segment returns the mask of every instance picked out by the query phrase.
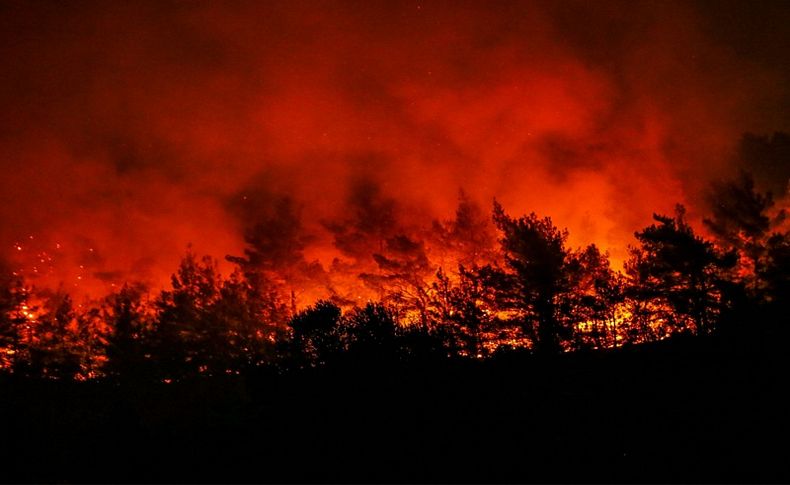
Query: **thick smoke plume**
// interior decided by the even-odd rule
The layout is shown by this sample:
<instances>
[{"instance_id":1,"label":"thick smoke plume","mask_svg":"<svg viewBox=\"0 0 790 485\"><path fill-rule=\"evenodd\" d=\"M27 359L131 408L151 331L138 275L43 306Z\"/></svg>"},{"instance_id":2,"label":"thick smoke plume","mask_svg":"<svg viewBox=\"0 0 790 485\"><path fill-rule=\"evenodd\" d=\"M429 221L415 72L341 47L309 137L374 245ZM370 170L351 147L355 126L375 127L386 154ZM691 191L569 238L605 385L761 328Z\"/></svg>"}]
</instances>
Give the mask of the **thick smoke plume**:
<instances>
[{"instance_id":1,"label":"thick smoke plume","mask_svg":"<svg viewBox=\"0 0 790 485\"><path fill-rule=\"evenodd\" d=\"M687 203L698 220L703 190L711 179L734 171L742 134L788 131L789 15L778 3L636 2L12 2L0 4L0 110L0 155L0 239L2 254L36 283L97 294L131 279L162 285L189 243L198 253L243 255L245 234L284 234L289 247L271 246L311 265L315 276L340 264L364 274L374 262L359 255L408 247L427 252L418 240L397 239L453 217L459 188L488 211L494 196L512 213L535 211L570 229L572 245L594 242L610 250L615 264L624 258L634 230L649 222L653 211L671 212L675 202ZM759 138L750 138L748 151L760 150ZM293 224L277 215L285 209Z\"/></svg>"}]
</instances>

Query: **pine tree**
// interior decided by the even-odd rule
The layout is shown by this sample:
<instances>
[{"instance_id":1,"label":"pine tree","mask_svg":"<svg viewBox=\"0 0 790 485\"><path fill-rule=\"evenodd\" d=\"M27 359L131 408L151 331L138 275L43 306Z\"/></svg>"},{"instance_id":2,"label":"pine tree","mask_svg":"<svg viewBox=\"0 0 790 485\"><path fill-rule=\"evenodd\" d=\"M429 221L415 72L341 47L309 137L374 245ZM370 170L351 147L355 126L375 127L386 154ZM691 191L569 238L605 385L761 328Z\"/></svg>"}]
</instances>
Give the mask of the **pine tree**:
<instances>
[{"instance_id":1,"label":"pine tree","mask_svg":"<svg viewBox=\"0 0 790 485\"><path fill-rule=\"evenodd\" d=\"M713 244L697 236L685 219L685 209L678 204L675 217L653 215L656 223L634 234L641 245L631 249L632 256L625 266L630 280L630 295L647 304L658 325L664 327L658 336L662 337L674 332L692 331L702 335L712 332L718 317L727 304L722 290L735 264L734 254L721 254L714 248Z\"/></svg>"},{"instance_id":2,"label":"pine tree","mask_svg":"<svg viewBox=\"0 0 790 485\"><path fill-rule=\"evenodd\" d=\"M567 231L559 230L548 217L539 218L535 213L516 219L507 216L501 206L495 201L493 219L502 236L500 242L504 257L506 270L495 273L494 283L497 287L504 307L518 312L525 334L532 340L534 351L544 354L553 354L561 351L570 338L572 330L565 320L559 318L558 307L562 294L568 291L566 273L566 260L569 253L565 245Z\"/></svg>"}]
</instances>

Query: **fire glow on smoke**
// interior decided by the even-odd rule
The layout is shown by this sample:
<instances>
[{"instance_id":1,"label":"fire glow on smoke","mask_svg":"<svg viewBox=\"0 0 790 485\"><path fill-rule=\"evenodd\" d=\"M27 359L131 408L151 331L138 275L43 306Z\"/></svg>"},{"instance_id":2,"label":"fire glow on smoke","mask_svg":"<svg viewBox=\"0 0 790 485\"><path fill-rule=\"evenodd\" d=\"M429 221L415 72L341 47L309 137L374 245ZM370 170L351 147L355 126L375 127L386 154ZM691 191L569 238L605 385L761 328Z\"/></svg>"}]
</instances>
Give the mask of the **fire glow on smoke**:
<instances>
[{"instance_id":1,"label":"fire glow on smoke","mask_svg":"<svg viewBox=\"0 0 790 485\"><path fill-rule=\"evenodd\" d=\"M733 171L732 156L743 132L788 131L788 116L776 107L787 103L786 74L771 53L780 51L783 17L768 6L752 15L754 33L729 30L726 15L743 15L738 5L697 3L577 2L314 2L162 3L51 5L9 2L0 7L0 53L5 65L0 98L5 115L0 123L3 175L0 179L0 247L13 268L34 284L99 296L132 279L163 287L187 246L220 259L225 274L232 268L221 258L243 253L244 235L258 224L276 220L288 199L293 217L271 231L297 231L291 240L301 243L305 261L342 280L343 270L362 272L374 265L378 226L422 244L435 267L442 251L429 241L433 222L452 220L460 188L487 213L495 196L513 215L535 211L568 228L573 248L592 242L609 251L615 268L623 263L634 231L648 224L653 211L669 213L678 201L690 207L690 219L700 218L702 191L710 179ZM355 232L372 238L338 245L338 233L353 240ZM326 290L299 295L306 302Z\"/></svg>"}]
</instances>

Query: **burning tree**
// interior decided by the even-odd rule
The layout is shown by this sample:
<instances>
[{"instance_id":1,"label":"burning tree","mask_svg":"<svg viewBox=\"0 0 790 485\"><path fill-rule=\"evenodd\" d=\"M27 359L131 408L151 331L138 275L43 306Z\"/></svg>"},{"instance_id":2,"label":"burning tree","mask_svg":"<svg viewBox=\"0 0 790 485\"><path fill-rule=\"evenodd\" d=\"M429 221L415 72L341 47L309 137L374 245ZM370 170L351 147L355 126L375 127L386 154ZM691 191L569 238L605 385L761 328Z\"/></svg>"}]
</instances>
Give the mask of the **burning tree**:
<instances>
[{"instance_id":1,"label":"burning tree","mask_svg":"<svg viewBox=\"0 0 790 485\"><path fill-rule=\"evenodd\" d=\"M454 219L446 222L433 221L431 232L433 251L438 254L438 264L446 270L452 269L460 265L466 268L477 266L482 266L496 259L496 235L489 215L472 199L462 190L460 190Z\"/></svg>"},{"instance_id":2,"label":"burning tree","mask_svg":"<svg viewBox=\"0 0 790 485\"><path fill-rule=\"evenodd\" d=\"M639 343L685 331L706 335L737 314L724 311L735 306L734 296L746 297L742 277L734 277L738 252L756 281L753 297L780 309L788 297L789 235L770 231L779 217L769 218L770 197L756 192L748 176L719 188L720 207L706 223L718 237L720 248L694 234L680 205L674 217L654 215L656 223L635 234L640 245L632 249L625 276L612 270L607 254L593 244L576 250L566 247L568 233L533 213L517 218L510 217L495 201L492 226L484 221L476 205L462 194L454 221L432 224L433 231L395 224L394 203L368 184L356 190L357 203L349 219L332 226L336 245L346 259L344 270L327 273L304 259L305 238L295 205L285 199L276 205L275 214L248 231L246 256L227 258L240 266L225 279L210 256L200 259L189 251L172 277L172 288L161 292L151 305L143 301L143 287L128 285L96 307L76 305L63 293L31 295L21 280L6 273L0 289L0 347L3 366L38 376L88 378L105 374L114 378L134 375L162 379L235 373L267 363L279 349L289 366L314 367L349 358L371 362L395 356L418 361L460 356L482 358L503 347L531 347L535 353L552 354L569 350L618 346L625 339ZM381 301L341 311L339 304L352 305L337 293L297 313L293 289L329 276L352 286L360 302L365 287ZM499 249L491 247L491 227L499 230ZM33 296L44 302L40 311L29 306ZM727 213L728 201L740 208L741 213ZM435 261L456 265L449 271Z\"/></svg>"},{"instance_id":3,"label":"burning tree","mask_svg":"<svg viewBox=\"0 0 790 485\"><path fill-rule=\"evenodd\" d=\"M327 277L324 270L317 261L309 262L305 259L304 252L307 237L304 233L298 206L289 197L282 197L275 202L270 213L256 216L257 218L245 233L246 248L244 257L234 256L226 256L227 260L238 265L251 289L256 292L259 299L270 299L273 291L279 293L280 299L289 300L288 313L277 314L273 311L269 316L272 320L284 325L288 318L296 314L297 298L306 288L317 284L327 286Z\"/></svg>"},{"instance_id":4,"label":"burning tree","mask_svg":"<svg viewBox=\"0 0 790 485\"><path fill-rule=\"evenodd\" d=\"M82 360L85 356L79 345L88 343L80 340L77 331L79 325L77 321L78 315L69 295L58 292L50 296L46 301L45 309L35 322L31 322L31 331L27 342L29 358L26 364L28 374L56 378L73 378L79 375L82 368Z\"/></svg>"},{"instance_id":5,"label":"burning tree","mask_svg":"<svg viewBox=\"0 0 790 485\"><path fill-rule=\"evenodd\" d=\"M28 323L28 293L21 278L16 277L0 265L0 369L12 369L16 363L21 361L21 355L23 351L22 341L24 328Z\"/></svg>"},{"instance_id":6,"label":"burning tree","mask_svg":"<svg viewBox=\"0 0 790 485\"><path fill-rule=\"evenodd\" d=\"M600 348L616 346L618 341L618 311L623 299L623 287L622 276L612 270L607 253L602 253L596 245L592 244L581 250L571 252L565 265L570 284L569 290L562 299L562 314L576 330L575 335L576 345L582 347L591 346Z\"/></svg>"},{"instance_id":7,"label":"burning tree","mask_svg":"<svg viewBox=\"0 0 790 485\"><path fill-rule=\"evenodd\" d=\"M394 199L383 194L378 184L366 179L360 179L353 184L345 202L344 215L335 219L323 222L324 227L332 234L334 246L342 257L334 259L330 272L332 281L332 299L345 307L362 303L367 298L383 298L383 289L379 283L373 283L360 288L359 274L377 275L380 269L379 264L374 258L374 254L385 255L387 241L404 234L398 220L398 205Z\"/></svg>"},{"instance_id":8,"label":"burning tree","mask_svg":"<svg viewBox=\"0 0 790 485\"><path fill-rule=\"evenodd\" d=\"M403 312L408 320L415 321L425 330L428 326L428 285L426 281L434 269L427 257L424 243L415 241L405 235L400 235L387 239L382 251L373 254L373 258L379 268L377 273L362 273L359 277L369 287L378 293L382 301L394 305Z\"/></svg>"},{"instance_id":9,"label":"burning tree","mask_svg":"<svg viewBox=\"0 0 790 485\"><path fill-rule=\"evenodd\" d=\"M504 327L497 314L496 293L478 267L468 269L459 264L457 278L450 278L441 268L437 271L436 280L432 283L430 291L430 305L431 319L439 324L452 352L471 357L482 357L488 354L487 341L495 345L499 336L497 331Z\"/></svg>"}]
</instances>

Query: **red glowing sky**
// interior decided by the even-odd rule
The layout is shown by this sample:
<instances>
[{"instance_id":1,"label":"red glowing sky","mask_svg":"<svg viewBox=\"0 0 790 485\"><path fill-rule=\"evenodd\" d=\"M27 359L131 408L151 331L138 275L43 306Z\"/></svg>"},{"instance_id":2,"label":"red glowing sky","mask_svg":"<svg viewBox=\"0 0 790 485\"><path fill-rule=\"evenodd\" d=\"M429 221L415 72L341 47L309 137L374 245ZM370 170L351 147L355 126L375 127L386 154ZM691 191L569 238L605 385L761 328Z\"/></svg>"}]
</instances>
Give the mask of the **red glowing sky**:
<instances>
[{"instance_id":1,"label":"red glowing sky","mask_svg":"<svg viewBox=\"0 0 790 485\"><path fill-rule=\"evenodd\" d=\"M649 222L652 211L669 212L677 201L690 205L692 217L708 180L733 170L733 152L743 132L789 131L790 10L784 2L254 2L8 2L0 5L1 117L0 240L3 257L38 261L68 287L91 280L94 288L131 278L160 283L170 274L187 245L218 257L242 252L242 234L257 208L241 210L245 195L262 202L286 193L302 204L305 227L316 237L310 254L330 258L330 240L319 223L344 213L350 185L364 180L397 200L407 224L450 217L460 187L487 207L496 196L511 213L535 211L570 229L572 245L596 242L610 250L615 261L622 260L633 232Z\"/></svg>"}]
</instances>

